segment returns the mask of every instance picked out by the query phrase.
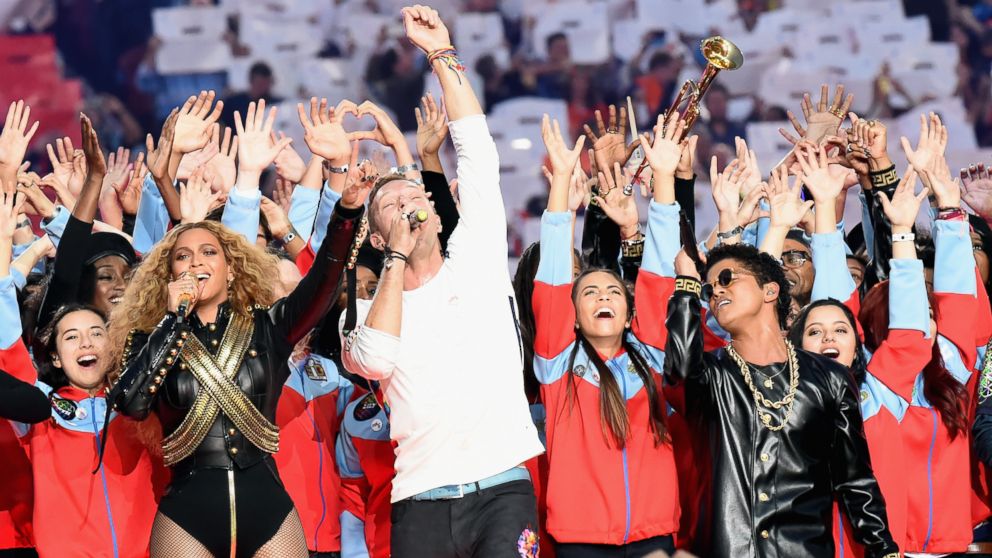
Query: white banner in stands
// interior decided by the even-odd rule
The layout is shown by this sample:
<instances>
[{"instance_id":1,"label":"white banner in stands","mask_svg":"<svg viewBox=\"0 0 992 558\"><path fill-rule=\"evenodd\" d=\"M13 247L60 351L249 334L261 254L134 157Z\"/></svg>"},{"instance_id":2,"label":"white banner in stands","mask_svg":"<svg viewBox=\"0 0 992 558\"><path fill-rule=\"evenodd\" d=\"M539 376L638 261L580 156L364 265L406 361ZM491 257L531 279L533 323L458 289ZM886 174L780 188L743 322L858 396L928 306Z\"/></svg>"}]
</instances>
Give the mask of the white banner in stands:
<instances>
[{"instance_id":1,"label":"white banner in stands","mask_svg":"<svg viewBox=\"0 0 992 558\"><path fill-rule=\"evenodd\" d=\"M220 40L227 30L227 23L226 10L220 7L178 7L152 10L152 19L154 35L164 42L185 41L197 41Z\"/></svg>"}]
</instances>

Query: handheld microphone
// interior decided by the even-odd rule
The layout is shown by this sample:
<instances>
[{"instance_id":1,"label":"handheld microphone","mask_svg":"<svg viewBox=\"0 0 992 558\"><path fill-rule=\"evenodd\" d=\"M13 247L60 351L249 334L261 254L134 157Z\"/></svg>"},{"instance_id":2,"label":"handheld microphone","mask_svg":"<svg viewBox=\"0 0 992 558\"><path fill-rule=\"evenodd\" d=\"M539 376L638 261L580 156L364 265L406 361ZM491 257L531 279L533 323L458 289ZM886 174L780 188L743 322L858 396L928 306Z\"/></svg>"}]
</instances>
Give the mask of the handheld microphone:
<instances>
[{"instance_id":1,"label":"handheld microphone","mask_svg":"<svg viewBox=\"0 0 992 558\"><path fill-rule=\"evenodd\" d=\"M423 223L427 221L429 216L427 210L420 209L415 211L411 212L406 215L407 220L410 222L411 229L416 229Z\"/></svg>"},{"instance_id":2,"label":"handheld microphone","mask_svg":"<svg viewBox=\"0 0 992 558\"><path fill-rule=\"evenodd\" d=\"M192 296L187 293L183 293L180 297L177 310L178 320L181 324L184 321L189 311L189 307L192 302Z\"/></svg>"}]
</instances>

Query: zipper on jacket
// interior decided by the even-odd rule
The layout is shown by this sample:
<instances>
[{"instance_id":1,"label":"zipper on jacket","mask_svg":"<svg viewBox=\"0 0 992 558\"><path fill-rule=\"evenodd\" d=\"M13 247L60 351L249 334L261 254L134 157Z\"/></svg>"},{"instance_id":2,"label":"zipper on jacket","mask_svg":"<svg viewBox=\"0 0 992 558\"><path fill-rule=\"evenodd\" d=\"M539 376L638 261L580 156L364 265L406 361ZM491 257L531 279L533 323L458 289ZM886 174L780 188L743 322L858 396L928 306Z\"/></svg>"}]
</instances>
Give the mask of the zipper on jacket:
<instances>
[{"instance_id":1,"label":"zipper on jacket","mask_svg":"<svg viewBox=\"0 0 992 558\"><path fill-rule=\"evenodd\" d=\"M630 489L629 476L627 452L627 447L625 443L622 453L623 470L625 493L626 515L626 520L625 531L623 539L623 544L627 543L629 537L631 526L631 493ZM626 376L622 371L619 375L621 379L622 394L626 408L627 395Z\"/></svg>"},{"instance_id":2,"label":"zipper on jacket","mask_svg":"<svg viewBox=\"0 0 992 558\"><path fill-rule=\"evenodd\" d=\"M326 500L323 488L323 479L322 477L323 465L321 446L323 439L318 429L316 421L311 411L310 403L307 399L306 390L306 384L307 378L303 370L301 369L297 371L300 376L301 382L301 388L304 401L304 408L307 415L310 419L314 431L315 443L318 459L318 465L317 486L321 502L321 515L314 532L313 547L315 551L319 550L318 542L320 530L326 518L327 508Z\"/></svg>"},{"instance_id":3,"label":"zipper on jacket","mask_svg":"<svg viewBox=\"0 0 992 558\"><path fill-rule=\"evenodd\" d=\"M115 558L118 558L119 552L116 531L112 511L106 474L106 467L101 467L100 472L105 503L113 548L113 554ZM99 428L96 421L95 398L89 398L91 410L90 414L91 422L95 436L95 448L98 453L101 444Z\"/></svg>"},{"instance_id":4,"label":"zipper on jacket","mask_svg":"<svg viewBox=\"0 0 992 558\"><path fill-rule=\"evenodd\" d=\"M934 502L933 477L932 472L934 452L937 435L938 419L936 411L931 408L930 410L933 420L932 438L927 463L928 497L928 528L926 537L921 552L926 552L932 535L934 522Z\"/></svg>"},{"instance_id":5,"label":"zipper on jacket","mask_svg":"<svg viewBox=\"0 0 992 558\"><path fill-rule=\"evenodd\" d=\"M837 523L838 529L838 539L839 543L838 550L838 557L844 558L845 554L844 540L844 536L843 519L842 514L840 510L840 506L838 506L835 519Z\"/></svg>"}]
</instances>

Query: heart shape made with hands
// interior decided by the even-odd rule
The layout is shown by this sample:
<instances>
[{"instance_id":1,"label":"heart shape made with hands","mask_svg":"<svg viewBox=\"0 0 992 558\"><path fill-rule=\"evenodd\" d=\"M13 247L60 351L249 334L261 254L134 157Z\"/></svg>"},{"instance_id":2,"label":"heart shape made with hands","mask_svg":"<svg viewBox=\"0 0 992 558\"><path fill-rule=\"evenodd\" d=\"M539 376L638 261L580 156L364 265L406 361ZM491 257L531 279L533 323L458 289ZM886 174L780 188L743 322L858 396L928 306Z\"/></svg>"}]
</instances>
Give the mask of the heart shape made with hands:
<instances>
[{"instance_id":1,"label":"heart shape made with hands","mask_svg":"<svg viewBox=\"0 0 992 558\"><path fill-rule=\"evenodd\" d=\"M384 110L368 100L364 101L360 106L348 100L343 100L338 106L341 112L353 115L359 125L358 129L352 130L347 129L349 140L370 140L386 145L386 138L381 124L387 123L395 128L394 132L399 133L391 117ZM366 129L365 122L367 117L372 119L373 125L371 129Z\"/></svg>"}]
</instances>

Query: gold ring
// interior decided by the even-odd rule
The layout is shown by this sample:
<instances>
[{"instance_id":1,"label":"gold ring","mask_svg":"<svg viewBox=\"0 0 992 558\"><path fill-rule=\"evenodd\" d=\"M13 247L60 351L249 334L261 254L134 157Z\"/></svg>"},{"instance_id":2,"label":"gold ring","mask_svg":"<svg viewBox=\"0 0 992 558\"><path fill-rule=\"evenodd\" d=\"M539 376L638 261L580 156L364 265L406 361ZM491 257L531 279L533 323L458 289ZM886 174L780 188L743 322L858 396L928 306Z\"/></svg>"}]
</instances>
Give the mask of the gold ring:
<instances>
[{"instance_id":1,"label":"gold ring","mask_svg":"<svg viewBox=\"0 0 992 558\"><path fill-rule=\"evenodd\" d=\"M842 121L845 117L845 113L838 108L834 108L834 109L829 110L830 113L837 117L842 119Z\"/></svg>"}]
</instances>

